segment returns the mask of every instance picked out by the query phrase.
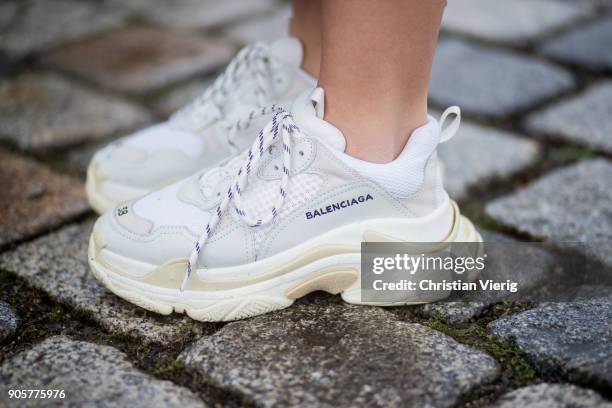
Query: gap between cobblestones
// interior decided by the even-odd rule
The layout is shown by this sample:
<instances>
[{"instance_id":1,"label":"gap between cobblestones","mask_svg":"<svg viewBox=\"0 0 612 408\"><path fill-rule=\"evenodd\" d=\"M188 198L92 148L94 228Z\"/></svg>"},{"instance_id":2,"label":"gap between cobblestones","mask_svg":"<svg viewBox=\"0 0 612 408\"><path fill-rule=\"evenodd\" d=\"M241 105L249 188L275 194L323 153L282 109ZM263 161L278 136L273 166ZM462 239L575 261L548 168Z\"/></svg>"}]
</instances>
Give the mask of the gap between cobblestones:
<instances>
[{"instance_id":1,"label":"gap between cobblestones","mask_svg":"<svg viewBox=\"0 0 612 408\"><path fill-rule=\"evenodd\" d=\"M176 88L198 79L209 80L218 76L218 71L194 76L181 80L144 94L125 94L116 90L110 89L72 73L64 71L54 67L45 66L33 57L27 57L27 59L16 64L9 65L9 72L0 73L0 78L12 78L26 73L46 72L56 74L73 82L77 85L85 87L101 94L121 99L145 110L151 115L152 123L167 120L165 116L159 113L155 106L155 102ZM65 164L66 157L71 153L93 145L88 141L76 142L64 149L58 150L33 151L25 149L21 149L10 141L2 140L0 146L9 151L17 153L23 156L32 158L46 164L54 170L78 176L82 178L84 174ZM95 143L102 143L109 142L124 135L122 134L112 134Z\"/></svg>"},{"instance_id":2,"label":"gap between cobblestones","mask_svg":"<svg viewBox=\"0 0 612 408\"><path fill-rule=\"evenodd\" d=\"M549 97L537 103L520 109L503 118L482 117L476 114L465 115L476 123L524 135L541 143L543 159L535 166L528 168L508 179L502 180L493 180L485 185L472 187L468 193L480 197L495 198L549 171L564 165L572 164L580 159L596 154L588 148L564 142L550 141L537 136L528 131L522 123L525 113L565 100L581 92L598 79L600 72L594 73L583 67L536 53L534 40L521 45L501 43L496 41L478 38L468 34L452 33L453 38L462 38L471 42L504 50L513 50L523 55L528 55L543 61L552 63L570 71L576 81L576 86L566 92ZM185 82L192 81L195 77L158 89L150 94L136 97L109 90L75 75L51 68L37 62L35 56L30 56L16 63L19 65L33 65L35 70L49 70L98 91L107 92L112 96L120 97L147 109L157 121L163 119L153 108L151 99L168 92ZM479 225L516 236L516 232L503 227L484 216L483 204L474 205L467 199L464 204L466 214L473 217ZM44 157L40 155L21 151L14 146L9 146L10 150L17 151L21 154L41 160L55 169L72 174L77 173L61 163L59 154ZM580 24L587 24L597 20L601 17L597 12L590 16L580 18ZM546 34L546 38L569 28L573 25L568 23ZM571 153L563 160L555 159L556 153ZM70 151L87 146L87 143L71 146ZM218 28L201 31L214 36ZM10 65L11 71L19 72L15 65ZM598 6L597 10L607 10L604 6ZM611 156L600 152L595 153L606 157ZM203 75L205 79L217 73ZM451 35L450 31L443 35ZM94 34L93 38L102 34ZM443 107L432 104L436 108ZM108 141L114 137L109 136ZM528 238L523 236L517 238Z\"/></svg>"},{"instance_id":3,"label":"gap between cobblestones","mask_svg":"<svg viewBox=\"0 0 612 408\"><path fill-rule=\"evenodd\" d=\"M487 202L511 193L519 187L524 186L544 175L554 170L574 164L582 160L599 156L608 157L604 154L597 153L591 148L552 141L540 141L540 160L509 177L494 179L485 184L471 186L465 195L466 199L460 201L463 213L481 227L513 236L518 239L534 241L534 238L502 225L486 215L484 209ZM525 132L515 128L514 132L520 134ZM478 197L475 200L469 197Z\"/></svg>"},{"instance_id":4,"label":"gap between cobblestones","mask_svg":"<svg viewBox=\"0 0 612 408\"><path fill-rule=\"evenodd\" d=\"M221 404L228 407L255 406L253 402L244 396L201 382L199 378L185 371L183 366L176 358L194 339L188 339L165 346L156 343L144 345L138 339L109 332L101 327L86 314L77 312L53 300L43 292L30 286L20 278L0 269L0 299L12 305L23 320L15 334L6 340L0 347L0 362L52 336L65 335L74 339L111 346L125 353L136 367L158 379L167 380L191 390L212 406ZM436 319L426 319L411 307L387 309L399 318L419 322L447 335L459 342L487 352L497 360L501 367L501 376L493 383L478 386L475 390L462 396L456 406L461 407L484 406L505 393L524 386L536 384L544 381L558 382L563 379L544 376L527 360L524 353L513 343L494 336L487 328L487 324L500 317L515 314L531 308L530 304L512 304L503 302L491 306L477 319L466 324L448 325ZM206 335L210 335L221 329L224 323L214 325Z\"/></svg>"},{"instance_id":5,"label":"gap between cobblestones","mask_svg":"<svg viewBox=\"0 0 612 408\"><path fill-rule=\"evenodd\" d=\"M540 159L535 163L508 177L492 179L485 183L469 187L465 195L466 199L460 200L462 211L466 216L474 221L478 226L509 235L520 240L533 241L532 237L496 222L485 214L484 207L487 202L510 193L518 187L523 186L556 169L574 164L585 159L599 157L612 159L611 154L565 140L545 137L545 134L537 134L529 130L524 122L528 114L568 100L582 93L595 83L601 80L603 75L612 75L612 70L604 72L594 72L586 68L540 54L535 49L532 43L526 46L507 44L472 37L466 34L453 33L452 38L464 39L473 43L502 50L511 50L523 55L556 65L570 72L575 82L574 86L567 91L551 96L510 113L503 117L492 117L471 112L466 114L465 118L476 124L499 129L523 136L537 142L540 147ZM447 107L429 101L432 108L442 110ZM598 19L599 15L585 18L584 24ZM562 26L559 31L568 28Z\"/></svg>"},{"instance_id":6,"label":"gap between cobblestones","mask_svg":"<svg viewBox=\"0 0 612 408\"><path fill-rule=\"evenodd\" d=\"M540 33L534 38L522 39L520 41L507 41L490 39L473 34L447 28L443 25L441 31L443 35L464 39L468 41L484 45L497 47L509 50L534 52L535 45L539 43L555 37L567 31L581 28L599 20L607 15L612 13L612 8L601 5L592 5L592 13L581 16L576 16L566 22L549 29L544 32Z\"/></svg>"},{"instance_id":7,"label":"gap between cobblestones","mask_svg":"<svg viewBox=\"0 0 612 408\"><path fill-rule=\"evenodd\" d=\"M169 380L178 385L185 386L213 405L222 401L224 406L252 406L253 402L242 396L205 384L186 372L176 358L193 339L188 339L165 347L158 344L144 346L137 339L108 332L84 314L73 311L49 298L44 292L30 287L26 282L8 272L0 270L0 298L13 306L22 318L22 324L15 335L5 341L0 350L0 362L9 357L51 336L63 334L76 339L112 346L127 354L135 366L159 379ZM544 381L558 382L563 379L545 376L527 360L524 353L513 343L494 336L487 327L488 323L500 317L519 313L532 307L528 304L513 304L504 302L493 305L483 312L478 319L465 324L449 325L435 319L426 319L413 309L404 307L389 310L400 318L410 318L452 337L459 342L489 352L500 364L502 373L499 379L490 384L482 385L460 398L457 407L474 406L484 406L503 394L523 386L536 384ZM224 324L217 324L207 335L214 333L222 328ZM598 389L605 396L610 397L610 391Z\"/></svg>"},{"instance_id":8,"label":"gap between cobblestones","mask_svg":"<svg viewBox=\"0 0 612 408\"><path fill-rule=\"evenodd\" d=\"M26 282L10 273L0 270L0 299L14 306L23 321L15 334L0 344L0 362L20 351L51 336L64 334L76 339L112 346L127 354L136 367L158 378L169 380L192 390L212 406L221 403L225 406L253 406L253 402L242 396L202 383L184 370L176 358L192 339L165 347L156 344L144 346L136 339L111 333L103 329L86 315L73 311L49 298L44 292L30 287ZM538 163L510 177L470 188L465 196L479 199L466 199L462 206L464 213L482 227L510 235L521 240L534 240L526 235L500 225L484 214L484 204L536 179L552 170L595 156L612 158L611 155L565 141L550 140L529 132L523 124L526 113L561 102L582 92L603 75L612 75L612 70L595 71L536 52L535 45L568 29L589 24L602 18L603 7L598 7L593 15L559 27L534 40L518 45L486 40L465 34L452 33L453 38L461 38L477 44L508 50L559 66L569 71L575 80L575 86L569 90L520 109L503 118L491 118L473 114L465 116L477 123L521 134L540 143L542 158ZM524 353L513 343L494 336L487 327L488 323L500 317L519 313L533 306L499 303L486 309L477 320L464 324L448 325L436 319L425 319L406 307L393 309L389 312L405 318L408 314L420 322L453 338L459 342L489 352L500 364L502 371L500 378L491 384L482 385L460 398L457 407L485 406L501 395L517 388L542 382L562 382L563 378L549 378L528 361ZM23 66L54 72L85 85L97 91L120 97L145 108L157 119L163 119L153 107L152 100L197 77L193 77L157 90L148 95L135 97L109 90L78 77L36 63L36 56L29 56L5 67L8 71L0 73L2 77L17 75ZM33 157L56 169L71 173L60 161L60 156L39 155L21 151L8 143L1 143L5 147L27 157ZM14 247L61 228L60 226L40 233L35 237L9 245ZM596 389L607 398L612 398L612 392L607 389ZM83 220L92 215L88 212L70 222ZM201 31L214 36L220 29ZM224 324L219 324L208 335L222 328ZM71 146L72 151L88 143ZM209 74L200 77L209 78Z\"/></svg>"},{"instance_id":9,"label":"gap between cobblestones","mask_svg":"<svg viewBox=\"0 0 612 408\"><path fill-rule=\"evenodd\" d=\"M12 72L6 75L0 75L0 79L13 79L23 75L32 74L49 74L56 75L71 82L77 87L81 87L91 91L102 97L106 96L112 98L129 103L149 113L152 122L160 119L156 114L154 110L146 103L146 96L136 97L103 87L68 72L45 66L34 59L34 61L22 64L27 68L10 68ZM86 140L70 142L69 144L58 148L50 147L43 149L22 149L13 142L8 140L1 140L0 145L7 150L15 151L24 156L34 158L57 169L53 162L59 159L64 154L71 151L91 145L91 141ZM96 142L102 143L124 135L130 132L139 130L139 129L126 129L120 133L104 135L106 136Z\"/></svg>"},{"instance_id":10,"label":"gap between cobblestones","mask_svg":"<svg viewBox=\"0 0 612 408\"><path fill-rule=\"evenodd\" d=\"M222 401L224 406L253 406L253 402L240 395L236 395L202 382L186 372L176 358L190 341L186 341L165 347L157 344L142 346L137 339L108 332L101 328L86 315L71 310L52 300L43 292L30 287L21 279L5 271L0 271L0 300L4 300L16 308L23 321L16 334L5 341L0 352L0 361L51 336L63 334L76 339L112 346L127 354L135 366L159 379L169 380L178 385L185 386L213 405ZM453 338L459 342L489 352L502 366L502 375L496 382L480 386L460 398L457 407L484 406L503 394L523 386L536 384L544 381L558 382L562 379L544 377L525 357L524 353L513 343L494 336L486 327L488 323L499 317L518 313L529 308L524 305L514 305L501 303L492 306L471 323L456 325L447 325L436 319L426 319L416 316L420 322ZM592 149L551 141L542 141L542 160L536 164L507 179L494 181L486 185L471 188L467 196L478 196L478 200L465 200L462 206L466 214L482 227L511 235L518 239L534 240L509 228L503 227L484 215L484 202L507 193L518 185L525 184L554 169L571 164L593 155ZM515 121L510 127L511 132L525 133ZM404 307L391 312L400 315L413 312ZM606 390L597 390L609 398L611 394ZM10 245L13 247L36 238L36 237ZM58 227L41 233L37 237L50 233ZM87 218L91 214L86 214L73 221ZM215 331L220 329L224 324L219 324Z\"/></svg>"},{"instance_id":11,"label":"gap between cobblestones","mask_svg":"<svg viewBox=\"0 0 612 408\"><path fill-rule=\"evenodd\" d=\"M544 379L540 372L527 360L526 356L516 344L493 335L487 327L488 323L500 317L519 313L532 307L530 304L512 304L504 302L490 306L476 321L461 325L448 325L436 319L423 322L428 326L444 333L461 343L487 351L497 360L501 367L501 374L498 380L491 384L479 385L469 393L462 396L454 407L470 407L487 405L505 393L525 386L541 383Z\"/></svg>"},{"instance_id":12,"label":"gap between cobblestones","mask_svg":"<svg viewBox=\"0 0 612 408\"><path fill-rule=\"evenodd\" d=\"M579 94L586 90L590 85L606 76L612 76L612 69L594 70L582 65L553 57L542 53L537 50L537 45L563 32L579 28L604 18L612 14L612 9L599 6L592 15L580 17L577 22L571 21L550 31L534 40L526 41L519 43L507 43L483 38L464 33L448 31L443 28L441 39L449 38L466 41L473 44L491 48L501 51L510 51L535 60L557 66L569 72L572 76L575 82L574 86L567 90L547 97L522 107L503 117L493 117L472 112L464 116L469 119L482 125L495 127L527 136L539 141L545 139L527 131L521 122L527 114L566 100ZM439 110L447 108L430 101L430 105ZM571 144L566 141L560 141L564 144Z\"/></svg>"},{"instance_id":13,"label":"gap between cobblestones","mask_svg":"<svg viewBox=\"0 0 612 408\"><path fill-rule=\"evenodd\" d=\"M43 230L27 238L17 239L4 245L5 246L0 245L0 254L4 253L16 248L21 245L36 240L36 239L54 232L60 230L68 225L73 224L77 224L87 220L92 217L93 211L88 209L85 213L78 215L66 220L65 223L49 228ZM69 174L71 173L63 172L63 174ZM49 164L44 162L43 162L43 164ZM31 158L33 156L28 156ZM0 272L4 272L0 270Z\"/></svg>"},{"instance_id":14,"label":"gap between cobblestones","mask_svg":"<svg viewBox=\"0 0 612 408\"><path fill-rule=\"evenodd\" d=\"M513 303L504 301L490 306L476 319L466 323L456 324L447 324L435 318L431 319L424 318L420 312L403 307L389 310L400 318L415 321L445 334L454 339L458 342L488 352L500 365L501 373L497 380L491 383L479 385L468 393L461 396L453 408L461 408L488 407L496 400L503 395L519 388L542 383L572 383L570 379L557 375L547 374L529 360L526 354L514 342L503 339L493 334L487 325L493 321L505 316L509 316L520 313L535 307L532 303ZM595 390L607 398L611 397L610 389L603 389L595 384L581 383L581 386Z\"/></svg>"},{"instance_id":15,"label":"gap between cobblestones","mask_svg":"<svg viewBox=\"0 0 612 408\"><path fill-rule=\"evenodd\" d=\"M21 319L21 323L16 333L0 344L0 364L20 352L26 350L50 337L64 335L76 340L111 346L126 354L135 367L161 380L167 380L189 389L211 406L244 407L255 406L252 402L245 397L202 382L193 375L186 372L176 358L194 339L188 339L165 346L154 343L144 344L135 338L109 332L100 326L87 315L70 309L66 306L53 300L44 292L31 287L22 279L5 270L0 270L0 299L14 307ZM213 324L212 330L204 335L209 335L221 329L224 324Z\"/></svg>"},{"instance_id":16,"label":"gap between cobblestones","mask_svg":"<svg viewBox=\"0 0 612 408\"><path fill-rule=\"evenodd\" d=\"M594 7L593 14L575 18L573 21L570 21L565 24L538 36L537 40L528 42L528 47L531 52L537 52L535 48L535 44L542 44L560 35L562 35L568 32L580 30L592 24L600 21L612 16L612 8L600 5ZM550 61L555 61L565 65L577 68L582 70L584 66L566 61L561 62L561 60L554 58L550 58ZM610 70L603 70L597 72L605 72Z\"/></svg>"}]
</instances>

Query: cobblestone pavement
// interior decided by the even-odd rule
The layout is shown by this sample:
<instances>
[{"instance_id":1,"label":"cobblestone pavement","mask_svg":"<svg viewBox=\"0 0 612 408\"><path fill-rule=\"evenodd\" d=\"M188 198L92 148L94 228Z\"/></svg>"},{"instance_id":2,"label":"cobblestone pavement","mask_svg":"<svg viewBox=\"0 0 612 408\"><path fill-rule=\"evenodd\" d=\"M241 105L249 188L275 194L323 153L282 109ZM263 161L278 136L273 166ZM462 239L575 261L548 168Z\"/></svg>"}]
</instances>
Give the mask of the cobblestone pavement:
<instances>
[{"instance_id":1,"label":"cobblestone pavement","mask_svg":"<svg viewBox=\"0 0 612 408\"><path fill-rule=\"evenodd\" d=\"M526 304L482 293L456 302L388 309L349 306L333 296L315 293L298 301L291 309L229 324L203 324L181 316L159 317L131 305L101 288L87 269L86 248L93 217L82 192L85 167L93 151L113 138L163 118L199 93L243 44L282 36L290 12L288 3L277 0L130 0L7 0L0 3L0 257L0 406L13 406L8 389L63 389L71 406L383 406L612 407L612 387L612 195L612 0L450 0L433 69L430 100L434 113L453 103L463 107L465 121L457 138L441 148L448 189L490 242L542 241L543 246L510 254L489 274L512 273L534 286L543 285L563 263L559 255L570 240L594 243L575 256L588 263L599 280L577 287L576 301ZM44 400L29 399L24 406L43 406Z\"/></svg>"}]
</instances>

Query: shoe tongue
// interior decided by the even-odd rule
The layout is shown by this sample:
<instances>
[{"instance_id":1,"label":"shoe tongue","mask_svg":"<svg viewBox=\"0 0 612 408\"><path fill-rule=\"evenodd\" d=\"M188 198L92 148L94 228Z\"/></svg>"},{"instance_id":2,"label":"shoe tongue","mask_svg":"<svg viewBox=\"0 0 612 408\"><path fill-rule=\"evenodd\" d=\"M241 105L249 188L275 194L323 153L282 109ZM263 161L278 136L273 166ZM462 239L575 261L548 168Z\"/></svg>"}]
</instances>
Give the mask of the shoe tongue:
<instances>
[{"instance_id":1,"label":"shoe tongue","mask_svg":"<svg viewBox=\"0 0 612 408\"><path fill-rule=\"evenodd\" d=\"M303 50L301 42L296 37L286 37L274 41L270 46L270 56L294 67L298 67L301 65L303 57Z\"/></svg>"},{"instance_id":2,"label":"shoe tongue","mask_svg":"<svg viewBox=\"0 0 612 408\"><path fill-rule=\"evenodd\" d=\"M346 148L346 141L341 131L330 123L324 120L324 91L321 87L303 92L296 100L292 108L292 112L294 119L299 127L309 135L316 138L328 147L336 151L344 152Z\"/></svg>"}]
</instances>

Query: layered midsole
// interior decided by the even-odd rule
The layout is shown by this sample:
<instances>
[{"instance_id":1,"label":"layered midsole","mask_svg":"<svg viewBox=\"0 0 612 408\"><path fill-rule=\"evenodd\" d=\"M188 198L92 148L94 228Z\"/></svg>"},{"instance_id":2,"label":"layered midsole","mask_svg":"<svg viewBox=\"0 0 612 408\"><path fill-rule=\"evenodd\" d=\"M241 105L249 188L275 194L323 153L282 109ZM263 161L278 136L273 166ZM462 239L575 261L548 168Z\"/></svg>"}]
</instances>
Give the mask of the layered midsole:
<instances>
[{"instance_id":1,"label":"layered midsole","mask_svg":"<svg viewBox=\"0 0 612 408\"><path fill-rule=\"evenodd\" d=\"M98 272L104 274L117 289L142 292L157 299L173 303L205 304L219 300L261 294L269 296L286 296L295 286L327 273L342 271L344 277L354 274L355 280L344 289L357 290L361 265L360 242L368 236L367 232L375 232L374 236L394 238L385 229L385 234L376 232L378 226L374 219L364 223L356 223L339 228L284 252L254 263L222 268L200 269L192 275L185 291L179 290L186 268L186 259L177 259L160 266L151 265L152 271L142 274L143 266L141 261L134 265L140 272L135 274L129 271L131 259L115 254L111 257L100 257L108 249L98 249L93 234L90 244L90 263ZM480 236L469 220L459 215L456 206L452 205L453 217L450 230L441 242L481 242ZM391 223L397 225L406 220L384 219L385 224ZM317 288L316 279L312 287Z\"/></svg>"},{"instance_id":2,"label":"layered midsole","mask_svg":"<svg viewBox=\"0 0 612 408\"><path fill-rule=\"evenodd\" d=\"M352 272L357 280L360 258L358 253L354 254L344 254L328 257L309 264L278 277L249 285L231 289L221 290L185 290L164 288L133 280L118 273L107 269L100 265L91 265L103 273L117 291L136 291L147 294L149 298L175 305L188 305L195 308L208 306L222 300L260 295L286 298L289 291L306 280L318 275L323 275L328 272L334 272L341 270Z\"/></svg>"}]
</instances>

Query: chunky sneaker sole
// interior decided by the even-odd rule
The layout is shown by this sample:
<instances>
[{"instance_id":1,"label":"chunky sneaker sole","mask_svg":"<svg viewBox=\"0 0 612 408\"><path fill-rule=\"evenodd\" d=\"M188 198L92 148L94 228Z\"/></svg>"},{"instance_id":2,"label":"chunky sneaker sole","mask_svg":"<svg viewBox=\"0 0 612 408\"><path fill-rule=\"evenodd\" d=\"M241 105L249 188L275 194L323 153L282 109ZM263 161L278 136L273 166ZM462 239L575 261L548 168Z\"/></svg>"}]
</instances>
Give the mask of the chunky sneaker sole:
<instances>
[{"instance_id":1,"label":"chunky sneaker sole","mask_svg":"<svg viewBox=\"0 0 612 408\"><path fill-rule=\"evenodd\" d=\"M100 258L100 252L107 246L97 227L91 236L88 255L91 268L97 279L112 292L128 301L146 309L160 314L185 313L193 319L201 321L229 321L255 316L291 306L295 300L314 291L323 291L333 294L340 294L343 300L349 303L383 306L412 305L433 302L446 298L451 293L440 291L434 297L430 294L420 297L415 291L415 297L396 302L377 303L362 302L360 277L361 269L360 242L400 241L394 236L401 231L401 236L421 237L423 231L440 229L440 225L451 226L445 242L473 242L482 243L482 238L469 220L460 214L457 205L450 200L433 213L416 219L392 218L366 221L347 225L330 231L321 236L270 257L249 264L231 267L206 269L204 279L199 279L195 273L191 275L187 291L180 290L188 259L169 260L141 278L132 275L143 267L138 261L117 254L107 253L122 269L108 264ZM483 245L473 247L479 251L472 256L479 256ZM467 281L474 281L478 276L468 276Z\"/></svg>"},{"instance_id":2,"label":"chunky sneaker sole","mask_svg":"<svg viewBox=\"0 0 612 408\"><path fill-rule=\"evenodd\" d=\"M105 213L96 223L90 240L89 261L94 275L111 291L133 303L160 314L183 313L201 321L228 321L257 315L290 306L298 298L318 289L340 295L349 303L388 306L431 302L450 296L448 291L408 292L390 301L364 302L361 295L361 242L433 243L454 252L453 242L479 243L468 247L475 258L482 251L481 236L444 190L436 152L437 145L451 138L459 127L459 108L450 108L443 114L440 125L434 118L413 132L402 153L391 163L377 164L360 161L345 154L345 139L339 130L323 119L323 91L319 88L302 95L293 106L292 115L277 107L270 122L260 131L249 149L221 166L199 172L186 179L136 200L124 203ZM433 279L453 279L453 271L441 270L426 276ZM442 128L451 113L457 116L448 126Z\"/></svg>"}]
</instances>

